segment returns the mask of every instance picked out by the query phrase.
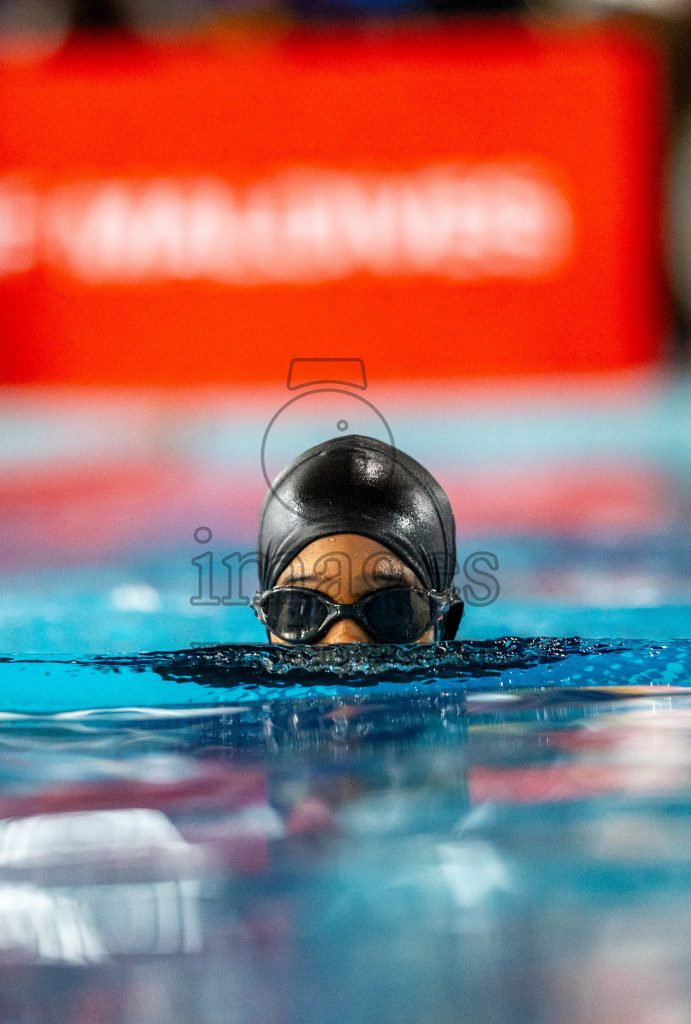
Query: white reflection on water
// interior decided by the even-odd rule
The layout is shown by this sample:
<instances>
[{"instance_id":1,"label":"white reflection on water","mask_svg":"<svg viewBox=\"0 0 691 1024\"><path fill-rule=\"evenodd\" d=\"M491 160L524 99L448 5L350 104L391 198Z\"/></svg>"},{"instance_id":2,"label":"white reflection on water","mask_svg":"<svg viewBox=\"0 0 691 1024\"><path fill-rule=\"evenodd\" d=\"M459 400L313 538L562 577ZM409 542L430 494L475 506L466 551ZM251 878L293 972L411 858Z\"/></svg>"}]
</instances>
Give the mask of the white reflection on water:
<instances>
[{"instance_id":1,"label":"white reflection on water","mask_svg":"<svg viewBox=\"0 0 691 1024\"><path fill-rule=\"evenodd\" d=\"M88 910L62 892L41 889L31 885L0 886L0 950L33 960L79 964L99 962L107 957L103 943L89 916Z\"/></svg>"},{"instance_id":2,"label":"white reflection on water","mask_svg":"<svg viewBox=\"0 0 691 1024\"><path fill-rule=\"evenodd\" d=\"M0 821L0 866L22 866L93 860L104 856L131 857L142 853L176 855L194 854L193 848L184 839L162 811L143 808L73 812L37 815Z\"/></svg>"},{"instance_id":3,"label":"white reflection on water","mask_svg":"<svg viewBox=\"0 0 691 1024\"><path fill-rule=\"evenodd\" d=\"M197 952L202 946L198 878L177 878L169 876L200 864L201 850L186 841L164 813L155 809L133 809L45 814L0 822L0 866L17 869L65 867L68 872L77 870L71 884L44 886L25 883L0 886L0 950L23 959L71 964L97 963L119 954L153 954ZM90 865L98 869L116 860L121 864L143 857L146 872L165 866L165 876L159 880L84 885L78 869Z\"/></svg>"},{"instance_id":4,"label":"white reflection on water","mask_svg":"<svg viewBox=\"0 0 691 1024\"><path fill-rule=\"evenodd\" d=\"M99 963L121 954L166 954L198 952L202 946L198 879L190 879L125 885L107 885L67 888L43 888L27 884L0 887L0 951L12 954L20 960L74 964Z\"/></svg>"},{"instance_id":5,"label":"white reflection on water","mask_svg":"<svg viewBox=\"0 0 691 1024\"><path fill-rule=\"evenodd\" d=\"M474 840L461 843L438 843L437 850L440 862L440 871L455 900L460 906L469 908L479 906L498 893L509 893L515 890L516 886L508 863L491 843L479 840Z\"/></svg>"}]
</instances>

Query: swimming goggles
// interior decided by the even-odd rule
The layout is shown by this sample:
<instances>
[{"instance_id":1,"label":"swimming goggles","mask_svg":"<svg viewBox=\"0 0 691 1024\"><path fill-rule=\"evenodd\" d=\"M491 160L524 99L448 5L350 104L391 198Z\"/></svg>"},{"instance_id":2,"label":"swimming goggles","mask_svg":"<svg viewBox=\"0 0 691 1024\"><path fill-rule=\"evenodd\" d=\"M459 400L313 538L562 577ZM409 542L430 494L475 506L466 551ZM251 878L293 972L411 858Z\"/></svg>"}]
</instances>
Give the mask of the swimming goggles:
<instances>
[{"instance_id":1,"label":"swimming goggles","mask_svg":"<svg viewBox=\"0 0 691 1024\"><path fill-rule=\"evenodd\" d=\"M300 587L277 587L264 592L257 592L251 603L254 613L273 635L290 644L311 643L322 637L336 620L343 618L351 619L361 625L372 639L381 643L414 643L458 601L455 592L437 592L408 587L395 587L376 590L352 604L337 603L322 593L313 589Z\"/></svg>"}]
</instances>

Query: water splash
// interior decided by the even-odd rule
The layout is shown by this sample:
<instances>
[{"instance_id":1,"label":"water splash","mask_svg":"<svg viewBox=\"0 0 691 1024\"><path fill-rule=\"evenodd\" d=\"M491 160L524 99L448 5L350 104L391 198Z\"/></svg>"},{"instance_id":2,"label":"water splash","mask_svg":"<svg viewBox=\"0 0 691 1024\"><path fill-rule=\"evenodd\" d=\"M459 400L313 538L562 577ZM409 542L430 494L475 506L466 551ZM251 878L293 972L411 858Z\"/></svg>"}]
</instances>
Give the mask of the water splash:
<instances>
[{"instance_id":1,"label":"water splash","mask_svg":"<svg viewBox=\"0 0 691 1024\"><path fill-rule=\"evenodd\" d=\"M622 686L691 686L691 640L653 643L629 640L591 640L580 638L504 638L479 642L449 642L427 645L333 645L321 647L286 647L264 644L227 644L173 651L157 651L128 655L95 655L78 658L12 657L0 658L0 679L3 683L0 709L6 716L24 710L62 712L95 707L214 705L317 693L328 694L366 688L370 693L413 692L428 688L449 691L497 691L520 688L603 687Z\"/></svg>"}]
</instances>

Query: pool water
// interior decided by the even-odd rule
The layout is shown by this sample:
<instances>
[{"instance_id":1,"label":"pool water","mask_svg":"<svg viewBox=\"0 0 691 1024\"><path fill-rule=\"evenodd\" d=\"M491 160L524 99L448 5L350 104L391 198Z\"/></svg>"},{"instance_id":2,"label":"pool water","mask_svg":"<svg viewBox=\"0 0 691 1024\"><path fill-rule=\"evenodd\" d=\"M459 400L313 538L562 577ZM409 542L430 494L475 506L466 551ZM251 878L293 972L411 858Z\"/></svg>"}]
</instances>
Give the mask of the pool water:
<instances>
[{"instance_id":1,"label":"pool water","mask_svg":"<svg viewBox=\"0 0 691 1024\"><path fill-rule=\"evenodd\" d=\"M495 554L500 593L491 604L472 598L455 643L413 647L274 649L244 602L194 604L199 554L214 558L216 592L224 583L223 557L250 552L263 479L247 454L261 442L263 405L238 408L225 394L163 401L160 396L8 395L0 419L0 559L0 1024L322 1024L457 1024L685 1024L691 1020L691 471L691 389L685 379L630 381L618 389L523 390L448 398L435 421L418 402L380 398L401 446L431 466L452 495L459 527L459 564L473 551ZM201 525L214 536L203 546L193 536Z\"/></svg>"},{"instance_id":2,"label":"pool water","mask_svg":"<svg viewBox=\"0 0 691 1024\"><path fill-rule=\"evenodd\" d=\"M0 1021L110 1022L335 1021L640 1022L686 1020L691 999L691 951L687 937L691 904L691 692L679 687L497 688L468 692L453 684L385 692L290 697L176 710L127 709L4 718L0 732L2 784L0 836ZM642 652L631 663L645 672Z\"/></svg>"},{"instance_id":3,"label":"pool water","mask_svg":"<svg viewBox=\"0 0 691 1024\"><path fill-rule=\"evenodd\" d=\"M234 644L208 645L186 650L64 658L33 656L0 658L4 685L0 702L0 720L22 721L34 714L71 716L112 709L115 701L120 706L187 711L194 707L209 711L230 705L263 705L269 700L301 699L307 707L312 699L336 695L352 701L354 694L376 695L378 699L448 691L450 687L460 694L484 690L499 699L514 689L598 687L685 687L691 681L691 640L656 642L570 638L528 638L506 637L495 640L446 642L426 645L331 645L320 648L288 648L266 644Z\"/></svg>"}]
</instances>

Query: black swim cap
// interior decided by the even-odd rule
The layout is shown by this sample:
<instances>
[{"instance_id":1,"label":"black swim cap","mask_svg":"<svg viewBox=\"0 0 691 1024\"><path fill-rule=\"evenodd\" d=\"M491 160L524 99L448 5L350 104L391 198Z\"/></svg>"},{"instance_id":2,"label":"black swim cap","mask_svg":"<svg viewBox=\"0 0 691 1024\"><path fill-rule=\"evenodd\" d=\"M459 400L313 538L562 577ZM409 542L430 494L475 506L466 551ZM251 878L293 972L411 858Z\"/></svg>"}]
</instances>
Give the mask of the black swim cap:
<instances>
[{"instance_id":1,"label":"black swim cap","mask_svg":"<svg viewBox=\"0 0 691 1024\"><path fill-rule=\"evenodd\" d=\"M278 475L264 501L260 517L258 547L260 584L263 591L272 588L282 572L306 545L317 539L334 534L351 533L362 535L381 543L400 557L417 575L423 585L429 590L446 591L451 589L456 568L455 521L447 495L432 475L411 457L381 441L361 435L350 435L329 440L304 452ZM438 639L454 639L464 606L459 602L448 614L444 628L437 630Z\"/></svg>"}]
</instances>

